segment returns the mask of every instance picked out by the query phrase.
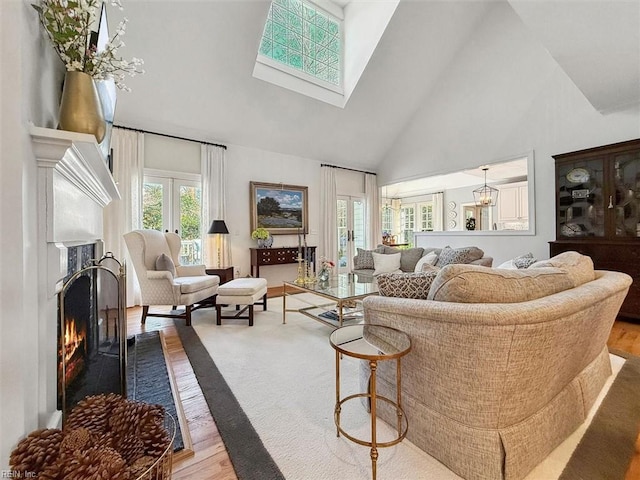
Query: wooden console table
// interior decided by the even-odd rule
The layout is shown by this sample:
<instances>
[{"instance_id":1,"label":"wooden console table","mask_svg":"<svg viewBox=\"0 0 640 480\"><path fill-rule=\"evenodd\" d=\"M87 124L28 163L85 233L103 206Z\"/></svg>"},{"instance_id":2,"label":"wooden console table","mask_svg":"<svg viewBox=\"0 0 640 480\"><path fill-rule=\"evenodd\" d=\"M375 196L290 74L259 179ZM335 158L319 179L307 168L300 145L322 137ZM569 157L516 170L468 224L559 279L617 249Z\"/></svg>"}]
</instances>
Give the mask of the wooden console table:
<instances>
[{"instance_id":1,"label":"wooden console table","mask_svg":"<svg viewBox=\"0 0 640 480\"><path fill-rule=\"evenodd\" d=\"M251 275L255 277L260 277L259 271L261 266L291 264L297 263L298 251L298 247L279 247L275 248L250 248L251 256ZM311 262L313 265L313 271L315 274L316 256L316 246L308 246L307 248L311 256ZM254 273L254 266L255 268L255 276Z\"/></svg>"}]
</instances>

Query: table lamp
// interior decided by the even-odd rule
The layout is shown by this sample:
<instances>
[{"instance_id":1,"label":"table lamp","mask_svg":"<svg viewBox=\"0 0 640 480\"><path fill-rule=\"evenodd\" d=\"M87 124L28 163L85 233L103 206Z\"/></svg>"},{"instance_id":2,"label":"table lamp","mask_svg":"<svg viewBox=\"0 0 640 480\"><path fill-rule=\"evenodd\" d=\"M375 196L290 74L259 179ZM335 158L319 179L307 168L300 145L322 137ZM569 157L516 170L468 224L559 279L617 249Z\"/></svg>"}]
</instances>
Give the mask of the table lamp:
<instances>
[{"instance_id":1,"label":"table lamp","mask_svg":"<svg viewBox=\"0 0 640 480\"><path fill-rule=\"evenodd\" d=\"M224 220L213 220L212 224L208 231L208 234L217 234L217 258L218 260L217 265L219 269L221 266L221 241L220 234L228 234L229 232Z\"/></svg>"}]
</instances>

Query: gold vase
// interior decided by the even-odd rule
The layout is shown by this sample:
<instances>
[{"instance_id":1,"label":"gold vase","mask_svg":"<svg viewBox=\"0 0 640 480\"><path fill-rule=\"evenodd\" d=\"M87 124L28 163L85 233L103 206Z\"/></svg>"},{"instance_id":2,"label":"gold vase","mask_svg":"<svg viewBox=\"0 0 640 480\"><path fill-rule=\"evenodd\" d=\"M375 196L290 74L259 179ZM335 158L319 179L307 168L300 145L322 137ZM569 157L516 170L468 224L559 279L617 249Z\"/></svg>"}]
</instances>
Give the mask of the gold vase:
<instances>
[{"instance_id":1,"label":"gold vase","mask_svg":"<svg viewBox=\"0 0 640 480\"><path fill-rule=\"evenodd\" d=\"M58 129L76 132L94 134L98 143L103 141L106 131L106 125L99 97L93 78L84 72L74 71L66 71L65 78L59 113L59 124Z\"/></svg>"}]
</instances>

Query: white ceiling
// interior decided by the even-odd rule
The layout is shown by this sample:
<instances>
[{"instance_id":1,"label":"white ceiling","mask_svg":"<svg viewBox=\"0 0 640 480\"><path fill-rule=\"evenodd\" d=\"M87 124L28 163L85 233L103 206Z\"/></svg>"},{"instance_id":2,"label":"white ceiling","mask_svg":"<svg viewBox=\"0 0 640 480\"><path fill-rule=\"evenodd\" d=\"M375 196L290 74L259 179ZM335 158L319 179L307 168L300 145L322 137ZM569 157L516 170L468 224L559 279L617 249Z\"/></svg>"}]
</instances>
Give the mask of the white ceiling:
<instances>
[{"instance_id":1,"label":"white ceiling","mask_svg":"<svg viewBox=\"0 0 640 480\"><path fill-rule=\"evenodd\" d=\"M122 52L125 57L137 56L144 59L146 73L128 80L132 93L119 92L115 124L211 142L241 145L313 159L337 165L376 171L381 163L389 161L389 151L400 134L411 122L416 110L433 94L433 88L454 61L461 48L473 40L474 31L496 4L506 5L505 0L450 1L402 0L390 22L346 107L341 109L253 78L252 72L269 2L264 0L191 0L169 1L127 0L122 13L110 7L109 20L112 26L124 15L129 19ZM637 41L640 19L629 20L640 8L640 1L624 2L620 0L558 1L541 2L512 0L515 10L592 103L602 111L616 108L622 102L638 101L640 96L630 83L637 87L640 58L632 44ZM597 87L603 74L600 62L609 67L608 54L623 68L614 93Z\"/></svg>"}]
</instances>

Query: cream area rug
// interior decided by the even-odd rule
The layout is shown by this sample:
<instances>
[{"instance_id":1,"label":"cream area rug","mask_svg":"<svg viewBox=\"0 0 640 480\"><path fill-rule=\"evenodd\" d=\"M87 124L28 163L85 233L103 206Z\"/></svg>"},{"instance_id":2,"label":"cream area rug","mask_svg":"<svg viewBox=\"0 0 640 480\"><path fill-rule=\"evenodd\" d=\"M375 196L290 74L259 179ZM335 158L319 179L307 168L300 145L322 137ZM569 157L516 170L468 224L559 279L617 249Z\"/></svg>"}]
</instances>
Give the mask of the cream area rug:
<instances>
[{"instance_id":1,"label":"cream area rug","mask_svg":"<svg viewBox=\"0 0 640 480\"><path fill-rule=\"evenodd\" d=\"M269 299L267 312L256 306L254 326L249 328L246 320L224 320L221 326L215 325L215 313L211 308L194 311L192 322L195 331L241 406L266 448L285 478L289 480L354 479L371 479L371 464L368 447L355 444L342 436L337 437L333 414L335 402L335 352L329 344L330 328L299 313L287 313L287 323L282 325L282 298ZM461 478L406 439L398 445L379 449L378 480L451 480ZM625 360L612 354L613 376L609 378L586 422L529 474L526 480L550 480L558 478ZM370 436L370 417L357 399L343 404L341 427L358 438L368 440ZM345 356L341 361L341 398L361 391L358 382L358 361ZM317 297L307 293L287 298L287 309L306 305L302 300L323 302ZM395 431L384 422L378 420L378 440L383 441L393 438Z\"/></svg>"}]
</instances>

